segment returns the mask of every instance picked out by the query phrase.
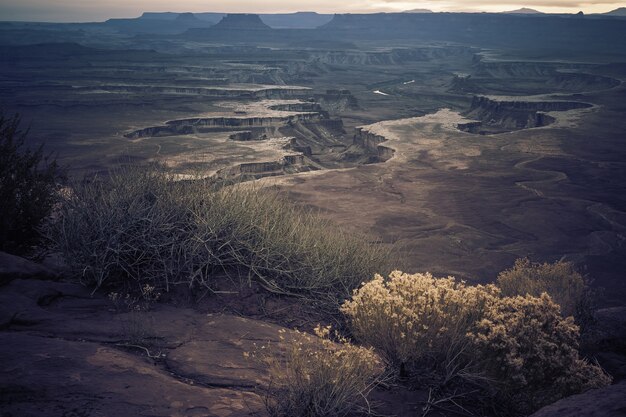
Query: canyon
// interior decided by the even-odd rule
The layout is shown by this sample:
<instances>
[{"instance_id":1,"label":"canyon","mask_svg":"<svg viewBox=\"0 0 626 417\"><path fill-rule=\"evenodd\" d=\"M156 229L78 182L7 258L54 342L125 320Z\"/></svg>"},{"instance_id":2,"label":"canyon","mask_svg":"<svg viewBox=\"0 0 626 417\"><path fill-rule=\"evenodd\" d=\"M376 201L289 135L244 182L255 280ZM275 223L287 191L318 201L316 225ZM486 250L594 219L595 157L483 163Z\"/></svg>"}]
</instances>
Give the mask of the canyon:
<instances>
[{"instance_id":1,"label":"canyon","mask_svg":"<svg viewBox=\"0 0 626 417\"><path fill-rule=\"evenodd\" d=\"M363 234L389 252L396 268L408 272L430 272L437 276L453 276L471 283L491 283L518 258L528 257L537 262L569 261L588 278L597 294L603 325L623 328L626 258L626 37L626 20L621 16L496 13L429 13L418 10L409 13L339 14L296 13L284 14L167 13L147 12L140 17L74 24L0 22L0 108L5 116L20 113L30 147L44 146L67 169L68 184L95 181L120 168L159 165L180 181L204 180L218 188L240 183L261 190L267 189L347 230ZM181 301L178 293L146 312L119 312L105 295L59 279L52 254L43 267L0 253L0 326L3 350L0 366L14 375L0 404L11 415L82 415L119 414L245 416L262 414L263 401L255 387L267 374L242 356L260 337L280 344L279 332L295 337L293 326L309 331L320 313L299 300L271 296L253 285L234 288L232 277L217 277L216 292ZM397 387L373 392L389 415L415 416L417 401L428 401L430 392L405 392ZM624 391L624 381L598 393L590 392L537 414L573 416L578 406L587 407L606 392L611 400ZM597 357L619 382L624 380L623 333L618 333ZM153 332L148 348L119 345L138 319ZM5 265L20 266L6 273Z\"/></svg>"}]
</instances>

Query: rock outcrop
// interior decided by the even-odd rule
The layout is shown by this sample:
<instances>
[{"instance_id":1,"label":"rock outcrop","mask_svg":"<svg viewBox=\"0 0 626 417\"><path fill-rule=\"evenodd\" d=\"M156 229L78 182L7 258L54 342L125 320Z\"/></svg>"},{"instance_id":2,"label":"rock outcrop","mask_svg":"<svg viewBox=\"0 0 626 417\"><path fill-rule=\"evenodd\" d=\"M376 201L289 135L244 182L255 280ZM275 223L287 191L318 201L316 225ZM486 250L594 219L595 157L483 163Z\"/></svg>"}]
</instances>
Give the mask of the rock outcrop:
<instances>
[{"instance_id":1,"label":"rock outcrop","mask_svg":"<svg viewBox=\"0 0 626 417\"><path fill-rule=\"evenodd\" d=\"M1 286L15 279L31 278L40 279L52 279L56 278L56 273L44 266L21 257L13 255L0 251L0 286Z\"/></svg>"},{"instance_id":2,"label":"rock outcrop","mask_svg":"<svg viewBox=\"0 0 626 417\"><path fill-rule=\"evenodd\" d=\"M272 127L277 128L292 123L317 121L322 119L325 115L318 113L302 113L293 115L281 117L220 117L181 119L166 122L164 126L154 126L130 132L124 135L126 138L133 139L148 137L181 135L214 131L246 128L268 128Z\"/></svg>"},{"instance_id":3,"label":"rock outcrop","mask_svg":"<svg viewBox=\"0 0 626 417\"><path fill-rule=\"evenodd\" d=\"M596 358L602 367L613 377L615 381L621 381L626 380L626 306L600 309L595 314L596 323L592 331L592 345L588 347L592 356Z\"/></svg>"},{"instance_id":4,"label":"rock outcrop","mask_svg":"<svg viewBox=\"0 0 626 417\"><path fill-rule=\"evenodd\" d=\"M495 99L484 96L475 96L469 110L463 114L466 118L480 120L486 132L492 131L494 132L524 129L545 126L553 123L555 119L547 114L547 112L562 111L593 107L589 103L571 101L525 101L522 97L518 100L510 99ZM474 133L482 133L475 123L459 125L459 129Z\"/></svg>"},{"instance_id":5,"label":"rock outcrop","mask_svg":"<svg viewBox=\"0 0 626 417\"><path fill-rule=\"evenodd\" d=\"M587 392L569 397L563 399L545 407L535 413L530 417L622 417L626 415L626 381L618 384L599 389L591 390Z\"/></svg>"},{"instance_id":6,"label":"rock outcrop","mask_svg":"<svg viewBox=\"0 0 626 417\"><path fill-rule=\"evenodd\" d=\"M380 135L374 134L362 128L356 128L354 137L353 144L371 153L376 157L369 162L383 162L390 159L394 156L395 152L392 148L380 145L388 140L385 137Z\"/></svg>"},{"instance_id":7,"label":"rock outcrop","mask_svg":"<svg viewBox=\"0 0 626 417\"><path fill-rule=\"evenodd\" d=\"M277 325L226 314L207 314L188 308L157 305L150 311L121 311L110 300L79 285L71 283L18 279L0 288L0 408L3 416L29 417L73 415L131 417L142 415L167 416L243 417L265 415L262 399L255 391L256 385L269 380L266 365L245 358L244 353L253 351L255 342L259 346L271 341L275 354L280 356L285 343L302 336ZM285 342L279 338L279 330L286 337Z\"/></svg>"},{"instance_id":8,"label":"rock outcrop","mask_svg":"<svg viewBox=\"0 0 626 417\"><path fill-rule=\"evenodd\" d=\"M227 14L221 21L211 28L211 30L218 31L264 31L271 30L270 26L264 23L258 15L254 14Z\"/></svg>"}]
</instances>

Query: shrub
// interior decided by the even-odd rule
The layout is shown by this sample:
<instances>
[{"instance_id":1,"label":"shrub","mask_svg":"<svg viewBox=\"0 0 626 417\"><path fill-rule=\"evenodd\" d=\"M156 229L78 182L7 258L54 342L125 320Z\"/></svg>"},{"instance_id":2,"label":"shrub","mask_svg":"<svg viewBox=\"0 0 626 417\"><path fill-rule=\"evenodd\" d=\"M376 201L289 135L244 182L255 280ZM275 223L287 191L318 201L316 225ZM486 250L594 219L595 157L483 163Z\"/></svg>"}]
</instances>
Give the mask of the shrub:
<instances>
[{"instance_id":1,"label":"shrub","mask_svg":"<svg viewBox=\"0 0 626 417\"><path fill-rule=\"evenodd\" d=\"M139 289L148 284L161 291L174 284L211 286L211 274L218 270L236 269L275 292L304 294L309 297L334 301L347 297L363 275L370 275L384 267L388 253L363 237L347 233L311 212L296 207L268 189L259 190L245 184L217 189L205 181L177 182L161 169L128 169L112 173L109 180L77 184L61 207L59 220L50 227L50 236L65 256L66 261L84 282L97 285L132 286Z\"/></svg>"},{"instance_id":2,"label":"shrub","mask_svg":"<svg viewBox=\"0 0 626 417\"><path fill-rule=\"evenodd\" d=\"M343 338L339 338L339 343L332 342L329 337L330 329L317 326L316 331L318 337L306 335L289 343L283 359L275 359L267 354L259 356L256 352L257 359L268 361L271 380L266 392L265 402L269 415L273 417L338 417L360 413L369 414L369 405L367 401L367 395L379 380L384 368L379 358L372 350L353 345Z\"/></svg>"},{"instance_id":3,"label":"shrub","mask_svg":"<svg viewBox=\"0 0 626 417\"><path fill-rule=\"evenodd\" d=\"M19 129L20 119L17 115L11 118L6 118L0 112L0 214L0 250L21 254L27 252L40 241L39 229L44 219L48 217L56 201L57 183L62 177L62 172L55 161L44 155L42 145L35 150L24 148L27 133Z\"/></svg>"},{"instance_id":4,"label":"shrub","mask_svg":"<svg viewBox=\"0 0 626 417\"><path fill-rule=\"evenodd\" d=\"M578 356L579 329L572 317L562 318L559 307L545 292L539 297L530 296L501 297L499 289L493 285L481 286L470 286L450 278L435 278L429 274L405 274L395 270L386 281L380 274L354 292L352 298L344 303L341 308L356 339L372 347L385 357L401 376L406 369L412 381L433 384L446 396L452 389L452 398L464 396L463 389L478 389L482 394L473 394L474 402L472 406L495 395L497 401L490 406L504 404L514 413L525 413L569 395L608 384L610 380L599 367L588 363Z\"/></svg>"},{"instance_id":5,"label":"shrub","mask_svg":"<svg viewBox=\"0 0 626 417\"><path fill-rule=\"evenodd\" d=\"M501 288L503 296L514 296L519 295L523 296L527 294L537 297L544 292L548 293L551 297L561 308L561 312L564 317L574 316L579 323L588 321L591 307L589 298L590 294L583 276L575 270L571 263L561 261L554 263L534 263L526 258L516 260L513 267L500 273L497 280L497 285Z\"/></svg>"},{"instance_id":6,"label":"shrub","mask_svg":"<svg viewBox=\"0 0 626 417\"><path fill-rule=\"evenodd\" d=\"M49 229L50 236L64 256L68 265L84 283L99 286L107 284L114 288L126 286L125 290L138 290L148 284L167 289L172 282L180 282L194 274L194 268L202 262L189 244L193 236L192 223L192 213L182 205L184 196L174 187L169 187L168 176L154 171L143 171L132 169L112 175L109 181L96 180L90 183L76 184L71 192L61 205L59 218Z\"/></svg>"},{"instance_id":7,"label":"shrub","mask_svg":"<svg viewBox=\"0 0 626 417\"><path fill-rule=\"evenodd\" d=\"M598 367L588 363L579 357L578 350L579 329L574 323L572 317L564 318L560 315L559 306L551 300L550 296L545 293L539 297L527 296L506 297L488 305L483 318L468 335L474 344L476 356L486 374L494 381L498 399L518 413L528 414L563 397L610 384L610 378Z\"/></svg>"},{"instance_id":8,"label":"shrub","mask_svg":"<svg viewBox=\"0 0 626 417\"><path fill-rule=\"evenodd\" d=\"M402 372L426 366L449 365L450 360L457 360L459 355L465 348L466 334L471 326L482 317L484 308L499 294L497 289L494 285L480 286L469 286L462 282L456 282L454 278L435 278L430 274L407 274L394 270L386 281L379 275L354 292L352 299L344 303L341 310L348 318L351 331L357 340L375 348L393 365Z\"/></svg>"}]
</instances>

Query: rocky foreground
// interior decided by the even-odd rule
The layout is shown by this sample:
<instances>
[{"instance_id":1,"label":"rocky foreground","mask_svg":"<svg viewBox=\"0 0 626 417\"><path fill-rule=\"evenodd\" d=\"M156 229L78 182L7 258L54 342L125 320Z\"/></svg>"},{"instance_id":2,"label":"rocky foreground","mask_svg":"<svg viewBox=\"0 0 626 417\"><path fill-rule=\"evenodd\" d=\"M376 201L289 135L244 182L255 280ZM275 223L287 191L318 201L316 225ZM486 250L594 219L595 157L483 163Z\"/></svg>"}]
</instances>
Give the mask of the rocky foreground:
<instances>
[{"instance_id":1,"label":"rocky foreground","mask_svg":"<svg viewBox=\"0 0 626 417\"><path fill-rule=\"evenodd\" d=\"M270 342L278 355L281 350L280 329L295 338L297 334L277 324L249 317L218 311L224 307L214 302L211 309L160 303L149 310L122 308L105 295L94 294L79 284L64 282L50 269L23 259L0 253L0 413L1 417L52 416L204 416L229 417L265 415L262 392L259 386L268 382L270 377L265 366L245 358L245 353ZM616 385L564 399L537 412L536 417L559 416L626 416L626 363L625 350L626 316L624 308L600 310L601 329L597 344L601 362L617 381ZM399 416L415 415L415 408L424 393L411 393L388 390L373 393L384 410ZM265 303L268 313L288 308Z\"/></svg>"}]
</instances>

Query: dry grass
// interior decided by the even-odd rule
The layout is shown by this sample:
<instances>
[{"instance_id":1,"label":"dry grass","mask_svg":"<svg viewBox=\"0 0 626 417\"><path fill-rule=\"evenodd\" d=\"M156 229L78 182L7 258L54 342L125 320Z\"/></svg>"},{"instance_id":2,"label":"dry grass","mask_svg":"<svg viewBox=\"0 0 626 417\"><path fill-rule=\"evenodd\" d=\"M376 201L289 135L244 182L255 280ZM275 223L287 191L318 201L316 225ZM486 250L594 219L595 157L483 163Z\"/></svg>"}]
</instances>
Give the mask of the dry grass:
<instances>
[{"instance_id":1,"label":"dry grass","mask_svg":"<svg viewBox=\"0 0 626 417\"><path fill-rule=\"evenodd\" d=\"M171 176L159 169L129 169L111 173L110 179L75 185L71 194L61 206L58 220L49 228L49 235L76 275L84 282L97 286L128 287L139 291L146 283L166 292L173 285L202 286L211 288L211 276L218 271L236 271L262 283L269 290L280 293L297 294L334 303L344 298L366 277L385 269L388 252L365 236L356 236L346 232L311 212L298 208L271 191L238 185L217 189L206 181L175 182Z\"/></svg>"},{"instance_id":2,"label":"dry grass","mask_svg":"<svg viewBox=\"0 0 626 417\"><path fill-rule=\"evenodd\" d=\"M302 334L288 342L281 338L288 343L284 357L278 358L271 349L264 347L252 353L256 360L260 360L267 365L271 376L271 383L264 388L266 409L271 417L339 417L360 414L371 415L371 408L367 396L380 380L384 367L378 356L370 349L356 346L341 337L334 343L330 338L330 327L324 328L317 326L316 331L317 336Z\"/></svg>"}]
</instances>

